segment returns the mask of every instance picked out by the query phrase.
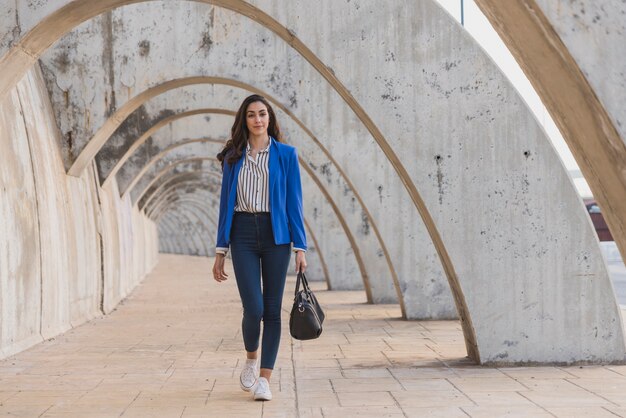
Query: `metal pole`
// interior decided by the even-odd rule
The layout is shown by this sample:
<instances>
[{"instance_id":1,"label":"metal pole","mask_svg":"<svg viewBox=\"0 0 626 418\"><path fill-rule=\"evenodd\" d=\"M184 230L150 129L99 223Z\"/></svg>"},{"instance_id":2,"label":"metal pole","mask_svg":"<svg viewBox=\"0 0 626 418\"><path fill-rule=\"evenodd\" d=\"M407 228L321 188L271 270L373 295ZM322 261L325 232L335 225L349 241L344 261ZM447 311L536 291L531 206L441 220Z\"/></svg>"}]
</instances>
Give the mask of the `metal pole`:
<instances>
[{"instance_id":1,"label":"metal pole","mask_svg":"<svg viewBox=\"0 0 626 418\"><path fill-rule=\"evenodd\" d=\"M461 14L461 23L463 27L464 25L464 0L460 0Z\"/></svg>"}]
</instances>

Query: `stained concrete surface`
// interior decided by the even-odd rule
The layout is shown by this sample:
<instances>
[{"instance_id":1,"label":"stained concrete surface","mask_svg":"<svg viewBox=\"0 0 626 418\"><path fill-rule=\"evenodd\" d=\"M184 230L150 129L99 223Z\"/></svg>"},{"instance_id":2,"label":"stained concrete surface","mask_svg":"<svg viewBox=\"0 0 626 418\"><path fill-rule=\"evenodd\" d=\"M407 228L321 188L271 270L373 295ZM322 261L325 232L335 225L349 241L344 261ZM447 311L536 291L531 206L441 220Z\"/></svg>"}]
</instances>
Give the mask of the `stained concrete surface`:
<instances>
[{"instance_id":1,"label":"stained concrete surface","mask_svg":"<svg viewBox=\"0 0 626 418\"><path fill-rule=\"evenodd\" d=\"M615 242L609 241L611 242L601 242L600 245L606 261L618 302L623 308L626 307L626 266L616 246Z\"/></svg>"},{"instance_id":2,"label":"stained concrete surface","mask_svg":"<svg viewBox=\"0 0 626 418\"><path fill-rule=\"evenodd\" d=\"M287 325L288 309L295 278L290 275L283 304L283 337L271 387L275 399L267 403L256 402L237 385L243 357L240 329L241 308L230 264L226 265L232 279L218 285L210 276L212 259L160 254L158 266L115 311L0 362L0 414L49 417L205 417L209 416L234 417L456 417L530 416L535 417L626 416L626 366L495 368L476 366L467 361L459 321L402 321L398 305L366 305L364 291L324 291L322 282L314 284L316 292L328 315L323 333L319 340L301 342L289 338Z\"/></svg>"},{"instance_id":3,"label":"stained concrete surface","mask_svg":"<svg viewBox=\"0 0 626 418\"><path fill-rule=\"evenodd\" d=\"M120 199L114 180L105 190L98 187L93 162L80 177L69 177L65 173L57 145L59 133L53 117L50 102L38 67L33 67L5 100L0 101L0 357L4 358L63 332L112 309L127 295L156 263L157 241L155 224L132 208L128 199Z\"/></svg>"},{"instance_id":4,"label":"stained concrete surface","mask_svg":"<svg viewBox=\"0 0 626 418\"><path fill-rule=\"evenodd\" d=\"M465 329L471 353L480 352L482 361L565 361L624 358L621 318L589 221L571 183L537 123L495 66L465 32L432 1L364 3L354 2L283 2L257 1L259 9L245 17L221 7L207 7L196 2L154 3L122 7L76 27L41 57L64 139L60 149L77 153L99 127L114 125L105 120L127 100L155 84L186 76L218 75L259 87L277 96L323 141L354 180L376 220L396 220L382 224L382 232L397 269L408 317L430 317L440 309L423 309L446 288L439 262L443 263L460 309L474 323ZM44 9L40 2L15 2L16 31L11 33L15 41L43 15L68 0L51 0ZM68 8L47 23L64 32L79 12ZM44 51L26 46L17 54L28 62ZM125 264L129 246L122 236L114 246ZM584 293L577 306L566 302ZM53 35L29 38L54 41ZM122 229L124 220L107 224ZM439 257L435 255L429 238L433 238ZM4 19L0 22L13 28L12 22ZM115 207L128 208L125 201ZM393 165L383 158L382 149ZM220 2L227 7L236 2Z\"/></svg>"},{"instance_id":5,"label":"stained concrete surface","mask_svg":"<svg viewBox=\"0 0 626 418\"><path fill-rule=\"evenodd\" d=\"M625 358L618 307L614 304L609 278L578 196L545 133L494 63L451 17L432 1L363 3L326 1L322 3L265 1L253 3L260 9L246 18L225 8L186 2L166 3L141 3L125 6L80 25L42 55L62 133L72 132L76 152L104 125L106 116L146 89L183 77L218 76L254 86L275 96L291 110L333 154L354 183L380 227L397 274L408 318L437 318L453 306L432 306L448 289L447 276L461 308L466 310L468 347L485 362L543 362ZM263 26L264 11L290 32L294 43ZM564 302L582 293L587 296L573 308L581 312L570 316ZM62 58L74 41L83 48L70 48L69 67ZM110 81L93 85L82 73ZM157 120L161 109L153 109L144 121ZM111 28L123 29L124 37L110 37ZM149 55L141 42L150 39ZM80 109L89 102L89 117ZM84 44L100 46L89 50Z\"/></svg>"}]
</instances>

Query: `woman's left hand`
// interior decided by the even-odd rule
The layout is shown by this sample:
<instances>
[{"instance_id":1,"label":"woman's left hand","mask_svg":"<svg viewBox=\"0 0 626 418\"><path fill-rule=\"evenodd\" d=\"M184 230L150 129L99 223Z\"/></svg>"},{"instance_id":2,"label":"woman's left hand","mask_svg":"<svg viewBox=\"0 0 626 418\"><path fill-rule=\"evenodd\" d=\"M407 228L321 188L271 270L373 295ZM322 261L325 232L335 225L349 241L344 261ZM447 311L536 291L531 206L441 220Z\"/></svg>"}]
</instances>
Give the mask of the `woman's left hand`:
<instances>
[{"instance_id":1,"label":"woman's left hand","mask_svg":"<svg viewBox=\"0 0 626 418\"><path fill-rule=\"evenodd\" d=\"M305 253L304 251L297 251L296 254L296 273L305 271L307 266L306 260Z\"/></svg>"}]
</instances>

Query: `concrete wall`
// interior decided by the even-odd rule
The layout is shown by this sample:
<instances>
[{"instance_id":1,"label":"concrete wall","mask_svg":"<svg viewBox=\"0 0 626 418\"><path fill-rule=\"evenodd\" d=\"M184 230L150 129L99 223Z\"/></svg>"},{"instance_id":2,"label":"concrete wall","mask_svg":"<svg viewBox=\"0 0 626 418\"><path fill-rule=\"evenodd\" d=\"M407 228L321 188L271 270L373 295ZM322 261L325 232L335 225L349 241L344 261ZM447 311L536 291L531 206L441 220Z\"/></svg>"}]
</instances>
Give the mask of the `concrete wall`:
<instances>
[{"instance_id":1,"label":"concrete wall","mask_svg":"<svg viewBox=\"0 0 626 418\"><path fill-rule=\"evenodd\" d=\"M510 4L494 0L475 0L493 25L530 80L562 134L587 181L622 256L626 257L626 145L623 98L626 91L625 73L624 34L626 5L623 1L597 2L586 0L559 2L524 0Z\"/></svg>"},{"instance_id":2,"label":"concrete wall","mask_svg":"<svg viewBox=\"0 0 626 418\"><path fill-rule=\"evenodd\" d=\"M0 358L11 355L45 339L51 338L101 314L104 283L104 314L114 308L156 264L156 228L152 222L120 201L119 195L98 189L94 163L80 178L66 176L58 147L59 134L39 67L34 67L0 105ZM113 247L124 248L123 254L115 254L103 267L102 254L108 255ZM117 230L118 225L125 225L125 229ZM108 200L112 206L100 202Z\"/></svg>"},{"instance_id":3,"label":"concrete wall","mask_svg":"<svg viewBox=\"0 0 626 418\"><path fill-rule=\"evenodd\" d=\"M481 363L588 362L624 360L624 341L620 315L591 223L555 151L521 99L495 65L452 18L430 0L367 3L357 1L287 2L268 0L251 2L260 9L246 17L229 9L241 3L234 0L217 7L195 2L148 2L121 7L77 27L42 55L47 81L64 138L61 147L67 168L84 148L104 141L141 100L135 98L151 89L185 77L221 77L234 85L266 91L330 153L354 189L336 197L343 211L350 207L352 196L361 196L390 258L405 315L410 318L442 318L454 316L451 288L462 322L469 355ZM340 241L326 242L338 229L324 209L319 225L311 225L320 235L320 248ZM41 11L18 1L17 13L31 13L21 25L27 28ZM145 107L145 118L152 123L175 109ZM336 250L328 264L350 262L349 256ZM299 143L307 139L297 134L291 141L300 148L314 150ZM360 229L362 220L352 215L350 229ZM323 198L308 185L314 205ZM120 142L132 141L134 135L119 135ZM52 0L47 6L64 4L65 0Z\"/></svg>"},{"instance_id":4,"label":"concrete wall","mask_svg":"<svg viewBox=\"0 0 626 418\"><path fill-rule=\"evenodd\" d=\"M556 2L548 0L536 0L536 2L578 65L610 116L623 141L626 142L626 106L623 105L626 92L626 48L624 44L626 40L626 1L603 1L581 0L565 2Z\"/></svg>"}]
</instances>

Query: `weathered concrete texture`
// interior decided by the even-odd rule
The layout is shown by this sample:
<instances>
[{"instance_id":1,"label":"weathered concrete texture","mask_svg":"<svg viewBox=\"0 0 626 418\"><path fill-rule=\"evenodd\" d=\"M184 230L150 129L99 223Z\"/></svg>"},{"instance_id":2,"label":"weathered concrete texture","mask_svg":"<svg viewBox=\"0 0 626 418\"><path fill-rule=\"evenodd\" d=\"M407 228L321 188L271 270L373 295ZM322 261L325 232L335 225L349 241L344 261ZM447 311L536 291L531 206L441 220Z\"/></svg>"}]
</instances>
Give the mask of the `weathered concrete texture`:
<instances>
[{"instance_id":1,"label":"weathered concrete texture","mask_svg":"<svg viewBox=\"0 0 626 418\"><path fill-rule=\"evenodd\" d=\"M163 174L168 172L176 163L193 158L205 158L212 162L211 171L216 172L221 171L219 162L215 157L220 148L218 144L202 142L192 142L166 151L161 155L154 158L150 164L140 168L141 170L131 179L125 180L124 193L132 197L132 202L136 203L145 192L154 184L158 181Z\"/></svg>"},{"instance_id":2,"label":"weathered concrete texture","mask_svg":"<svg viewBox=\"0 0 626 418\"><path fill-rule=\"evenodd\" d=\"M151 147L151 149L144 149L144 156L146 161L140 165L136 165L132 163L124 164L116 175L120 190L123 194L128 192L140 181L143 174L148 172L154 164L157 173L167 162L178 160L184 157L190 158L195 157L215 158L224 145L225 142L211 138L200 138L184 138L176 140L170 145L164 148L156 147ZM143 187L140 191L145 191Z\"/></svg>"},{"instance_id":3,"label":"weathered concrete texture","mask_svg":"<svg viewBox=\"0 0 626 418\"><path fill-rule=\"evenodd\" d=\"M4 35L0 37L0 51L2 51L1 55L11 47L14 41L18 40L21 34L21 29L15 1L5 1L2 6L2 11L0 11L0 33Z\"/></svg>"},{"instance_id":4,"label":"weathered concrete texture","mask_svg":"<svg viewBox=\"0 0 626 418\"><path fill-rule=\"evenodd\" d=\"M620 1L595 2L590 0L579 0L563 2L557 2L546 0L535 0L550 23L573 57L610 116L622 139L626 143L626 108L623 103L626 93L626 2Z\"/></svg>"},{"instance_id":5,"label":"weathered concrete texture","mask_svg":"<svg viewBox=\"0 0 626 418\"><path fill-rule=\"evenodd\" d=\"M108 177L113 166L129 149L131 144L155 126L189 109L195 109L216 107L216 104L203 94L207 90L207 86L189 86L164 93L148 101L133 113L120 126L103 147L97 155L100 177L103 181ZM230 128L232 124L232 118L226 115L214 114L201 114L186 117L182 120L176 120L167 124L152 134L150 138L138 149L133 154L127 163L140 166L146 162L145 155L162 144L166 139L177 138L210 137L226 140L230 134Z\"/></svg>"},{"instance_id":6,"label":"weathered concrete texture","mask_svg":"<svg viewBox=\"0 0 626 418\"><path fill-rule=\"evenodd\" d=\"M324 281L329 289L330 285L330 276L326 262L327 259L333 256L333 254L328 254L322 253L322 249L318 247L317 235L309 228L308 224L305 219L305 228L307 236L307 250L306 257L307 263L306 276L308 281Z\"/></svg>"},{"instance_id":7,"label":"weathered concrete texture","mask_svg":"<svg viewBox=\"0 0 626 418\"><path fill-rule=\"evenodd\" d=\"M518 96L496 67L453 20L431 2L397 4L387 2L376 7L344 3L333 4L333 14L328 16L307 9L275 11L286 27L295 27L300 39L312 48L324 62L331 63L335 74L346 86L384 134L409 172L432 215L456 270L472 319L482 362L518 362L624 360L624 345L620 316L595 236L579 199L549 142ZM367 33L351 23L366 20L368 15L376 15L376 21ZM389 20L395 21L394 34L409 34L414 43L405 43L387 32ZM367 66L359 65L364 56L386 56L387 60L372 60ZM577 300L578 315L568 315L571 300ZM297 26L298 16L311 16L306 25ZM321 101L318 90L312 90L311 102ZM382 44L379 36L386 36L387 42ZM368 85L360 80L374 80Z\"/></svg>"},{"instance_id":8,"label":"weathered concrete texture","mask_svg":"<svg viewBox=\"0 0 626 418\"><path fill-rule=\"evenodd\" d=\"M162 193L166 192L170 188L181 182L190 181L198 181L206 183L218 183L221 187L221 173L199 170L196 171L186 172L162 176L162 177L150 186L143 196L137 203L137 207L141 210L145 211L146 215L150 213L151 207L156 201Z\"/></svg>"},{"instance_id":9,"label":"weathered concrete texture","mask_svg":"<svg viewBox=\"0 0 626 418\"><path fill-rule=\"evenodd\" d=\"M220 58L207 60L204 54L195 54L203 40L197 39L208 18L193 4L179 3L165 17L150 4L129 6L114 12L128 21L124 24L128 40L141 36L164 37L164 42L152 43L150 56L138 55L133 44L116 40L114 60L143 73L136 76L133 91L139 92L157 82L186 75L205 74L223 76L243 81L267 91L295 112L300 119L314 113L323 117L312 125L305 123L342 164L354 158L356 149L360 150L359 155L376 155L379 151L368 133L336 94L307 63L273 36L246 19L239 18L231 12L215 8L221 23L231 25L226 29L214 27L209 30L211 37L221 40L212 44L210 55ZM457 315L438 260L417 212L410 202L405 202L402 180L394 176L393 169L383 158L368 165L369 172L364 174L363 167L344 167L372 214L380 216L380 232L388 247L389 258L395 263L400 287L404 294L406 316L410 318L449 318ZM379 263L380 245L374 238L363 233L364 258L370 264L368 274L371 282L382 284L372 294L374 301L388 301L394 297L395 290L389 272L383 271L384 263ZM336 183L333 196L343 196L344 201L337 198L339 208L352 216L349 224L358 236L364 222L363 212L344 195L345 188ZM172 58L173 46L168 44L173 37L164 35L169 32L188 31L188 41L176 44L177 56ZM159 30L136 18L158 12ZM309 139L298 130L290 138L297 147ZM94 55L91 59L90 71L107 72L98 64L100 56ZM322 100L309 99L311 89L319 89ZM286 65L267 64L264 57L273 57ZM148 67L161 69L158 80L154 79L154 72L145 71ZM397 219L403 219L402 224L381 221L388 216ZM149 112L146 119L158 118L158 107L154 106L155 112ZM251 36L243 39L238 36L240 26ZM117 97L122 97L128 89L120 84ZM175 19L180 13L186 16L183 25ZM255 56L248 56L247 50L254 44ZM358 145L348 145L346 138L351 136ZM44 61L57 53L52 50L45 54ZM69 80L79 75L66 74L61 76ZM93 107L97 109L101 102L94 100ZM294 74L300 74L300 79L295 83ZM233 67L223 66L227 62L232 63ZM327 167L320 161L316 166ZM320 154L313 147L310 152ZM281 116L281 122L285 124L286 119ZM179 60L181 65L172 65ZM85 58L81 63L90 61Z\"/></svg>"},{"instance_id":10,"label":"weathered concrete texture","mask_svg":"<svg viewBox=\"0 0 626 418\"><path fill-rule=\"evenodd\" d=\"M138 210L130 203L130 197L120 198L116 182L112 181L108 186L102 189L100 196L103 209L102 214L103 230L102 234L103 246L103 255L102 268L104 276L104 294L102 305L104 313L108 313L114 309L120 301L128 295L140 281L144 275L136 277L132 274L136 269L149 264L156 259L154 253L147 256L147 261L141 262L142 252L134 253L137 249L135 235L156 239L155 227L150 225L150 229L147 233L140 230L142 225L133 225L133 220L137 219L140 215L132 213ZM152 251L156 252L157 244L154 240L150 242L143 242L145 252ZM135 256L139 258L139 261L135 260ZM145 220L142 224L146 224Z\"/></svg>"},{"instance_id":11,"label":"weathered concrete texture","mask_svg":"<svg viewBox=\"0 0 626 418\"><path fill-rule=\"evenodd\" d=\"M337 217L326 199L320 194L316 192L317 187L310 177L303 171L301 175L303 191L306 200L303 204L304 216L313 232L317 238L319 246L324 253L328 255L325 259L329 273L329 290L359 290L364 289L363 279L360 273L358 262L353 249Z\"/></svg>"},{"instance_id":12,"label":"weathered concrete texture","mask_svg":"<svg viewBox=\"0 0 626 418\"><path fill-rule=\"evenodd\" d=\"M29 73L18 87L31 152L30 156L34 173L38 213L39 237L41 247L42 309L41 335L46 339L59 334L76 325L92 318L99 313L99 298L100 270L92 267L100 265L96 225L94 221L97 202L93 172L89 169L81 179L68 179L61 162L57 144L50 140L58 136L58 129L51 115L51 108L40 72L36 70ZM69 202L79 203L80 207L72 206ZM80 264L82 274L78 274Z\"/></svg>"},{"instance_id":13,"label":"weathered concrete texture","mask_svg":"<svg viewBox=\"0 0 626 418\"><path fill-rule=\"evenodd\" d=\"M187 191L183 189L174 190L159 206L158 211L155 216L159 224L159 243L161 252L166 252L206 256L215 256L214 238L217 232L217 215L215 205L215 195L209 192L202 192L194 186L194 190ZM178 242L180 247L175 250L169 250L172 242ZM174 229L170 226L174 224Z\"/></svg>"},{"instance_id":14,"label":"weathered concrete texture","mask_svg":"<svg viewBox=\"0 0 626 418\"><path fill-rule=\"evenodd\" d=\"M219 209L219 196L215 191L217 185L211 185L216 182L214 178L205 178L201 177L191 178L187 177L170 182L166 182L163 188L156 192L156 195L144 212L153 219L158 219L159 214L164 208L165 202L169 200L171 196L192 195L196 192L200 192L207 197L207 201L203 204L211 211L213 220L218 219Z\"/></svg>"},{"instance_id":15,"label":"weathered concrete texture","mask_svg":"<svg viewBox=\"0 0 626 418\"><path fill-rule=\"evenodd\" d=\"M37 198L28 141L17 90L13 90L0 104L0 155L2 159L0 166L0 184L1 188L0 209L0 237L1 241L0 252L0 357L4 357L20 351L42 340L40 332L41 320L41 272L39 230L37 219Z\"/></svg>"},{"instance_id":16,"label":"weathered concrete texture","mask_svg":"<svg viewBox=\"0 0 626 418\"><path fill-rule=\"evenodd\" d=\"M483 11L515 57L542 99L573 154L595 198L602 210L603 216L622 255L626 258L626 162L626 146L623 123L618 118L625 114L620 99L625 94L623 70L626 65L624 52L623 19L625 5L614 2L610 5L570 1L563 9L563 16L556 17L553 10L546 16L534 0L523 0L510 5L491 0L476 0ZM604 49L611 57L590 66L589 56L595 57L594 50ZM585 38L571 48L577 49L574 55L558 34L570 39ZM621 71L622 75L616 77L612 70ZM585 73L596 81L591 84ZM600 88L604 93L600 95L594 88ZM619 97L616 109L614 97ZM551 19L557 19L556 28ZM588 57L583 57L589 47ZM571 36L570 32L580 32ZM585 64L578 63L580 58Z\"/></svg>"},{"instance_id":17,"label":"weathered concrete texture","mask_svg":"<svg viewBox=\"0 0 626 418\"><path fill-rule=\"evenodd\" d=\"M381 231L397 270L408 317L437 317L453 310L445 290L441 262L454 289L468 347L480 362L558 362L623 360L625 351L620 316L592 227L572 185L543 132L499 70L465 32L432 1L393 1L368 4L356 1L282 2L267 0L254 3L278 22L273 32L255 22L263 17L260 11L247 18L221 8L185 2L136 4L113 11L101 37L111 53L103 66L99 47L82 55L79 66L65 74L53 69L57 84L76 84L71 93L53 92L56 106L66 103L91 110L89 114L78 112L76 121L61 121L64 132L80 125L79 149L104 122L106 91L115 92L117 109L130 97L167 80L194 75L217 75L239 80L269 92L298 117L328 149L355 184ZM79 82L81 71L112 83L85 89ZM66 45L63 39L47 52L43 60L50 64ZM125 37L107 38L106 27L113 27ZM326 228L332 219L325 217L314 229ZM80 27L99 33L94 21ZM149 54L141 42L150 39Z\"/></svg>"},{"instance_id":18,"label":"weathered concrete texture","mask_svg":"<svg viewBox=\"0 0 626 418\"><path fill-rule=\"evenodd\" d=\"M202 222L199 214L197 214L192 205L186 202L177 202L175 210L169 210L165 212L161 219L162 223L169 219L173 218L175 226L175 236L181 239L181 241L185 246L182 250L182 254L189 254L199 256L208 256L210 252L215 253L209 249L210 237L214 235L215 227L214 223L210 228ZM168 237L161 242L166 243L170 237Z\"/></svg>"},{"instance_id":19,"label":"weathered concrete texture","mask_svg":"<svg viewBox=\"0 0 626 418\"><path fill-rule=\"evenodd\" d=\"M100 240L102 208L93 164L79 178L66 176L57 144L59 139L48 96L39 68L35 66L0 105L0 168L1 203L0 266L0 357L11 355L45 339L51 338L101 314L102 284L101 252L108 246ZM155 225L144 216L137 213L132 221L126 222L133 230L125 231L127 241L140 244L133 250L128 250L130 262L135 264L126 273L125 280L134 285L155 266L157 253ZM107 216L122 216L125 214L113 213Z\"/></svg>"},{"instance_id":20,"label":"weathered concrete texture","mask_svg":"<svg viewBox=\"0 0 626 418\"><path fill-rule=\"evenodd\" d=\"M215 247L214 243L217 232L217 223L219 207L219 190L221 177L211 172L167 173L157 180L147 193L150 200L149 204L144 208L144 212L158 223L159 229L159 246L161 252L207 256L215 256ZM172 227L173 223L182 223L182 227ZM175 248L172 243L177 243Z\"/></svg>"}]
</instances>

